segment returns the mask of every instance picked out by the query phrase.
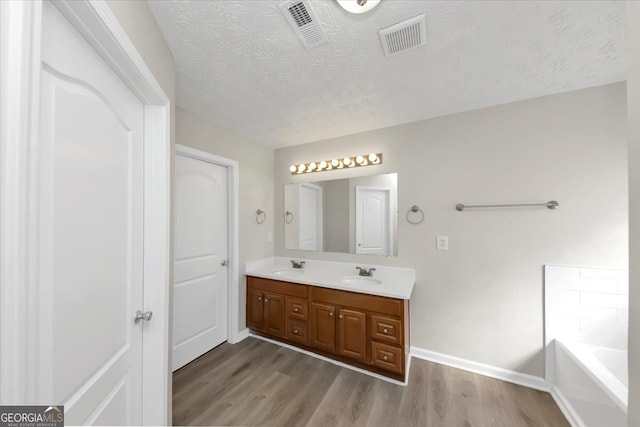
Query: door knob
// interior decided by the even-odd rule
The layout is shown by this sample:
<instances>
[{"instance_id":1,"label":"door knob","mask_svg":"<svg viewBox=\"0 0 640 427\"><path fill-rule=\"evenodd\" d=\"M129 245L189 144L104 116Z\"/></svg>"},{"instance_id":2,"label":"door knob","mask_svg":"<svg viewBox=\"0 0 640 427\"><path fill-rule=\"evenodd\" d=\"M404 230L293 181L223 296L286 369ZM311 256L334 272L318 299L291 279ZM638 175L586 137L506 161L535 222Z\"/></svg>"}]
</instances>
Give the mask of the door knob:
<instances>
[{"instance_id":1,"label":"door knob","mask_svg":"<svg viewBox=\"0 0 640 427\"><path fill-rule=\"evenodd\" d=\"M138 323L142 320L149 321L151 320L153 315L152 311L143 312L139 310L137 310L135 315L134 322Z\"/></svg>"},{"instance_id":2,"label":"door knob","mask_svg":"<svg viewBox=\"0 0 640 427\"><path fill-rule=\"evenodd\" d=\"M221 266L227 266L229 265L228 260L222 260L221 262Z\"/></svg>"}]
</instances>

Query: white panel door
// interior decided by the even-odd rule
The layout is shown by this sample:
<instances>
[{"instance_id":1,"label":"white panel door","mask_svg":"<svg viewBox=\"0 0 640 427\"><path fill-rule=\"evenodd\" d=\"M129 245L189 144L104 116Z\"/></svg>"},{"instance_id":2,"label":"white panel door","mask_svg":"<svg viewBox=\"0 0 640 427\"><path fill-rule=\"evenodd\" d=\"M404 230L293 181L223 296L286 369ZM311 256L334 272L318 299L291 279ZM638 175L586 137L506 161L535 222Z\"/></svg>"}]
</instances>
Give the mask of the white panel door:
<instances>
[{"instance_id":1,"label":"white panel door","mask_svg":"<svg viewBox=\"0 0 640 427\"><path fill-rule=\"evenodd\" d=\"M173 352L173 370L178 369L218 345L227 340L228 258L228 205L227 168L177 153L175 159L174 234L174 263Z\"/></svg>"},{"instance_id":2,"label":"white panel door","mask_svg":"<svg viewBox=\"0 0 640 427\"><path fill-rule=\"evenodd\" d=\"M323 251L322 237L323 227L322 229L323 213L323 198L322 187L312 184L300 184L299 210L300 214L299 225L299 249L304 250Z\"/></svg>"},{"instance_id":3,"label":"white panel door","mask_svg":"<svg viewBox=\"0 0 640 427\"><path fill-rule=\"evenodd\" d=\"M391 238L390 234L391 230L390 195L392 189L381 187L372 187L356 186L356 219L355 223L356 233L356 254L389 255Z\"/></svg>"},{"instance_id":4,"label":"white panel door","mask_svg":"<svg viewBox=\"0 0 640 427\"><path fill-rule=\"evenodd\" d=\"M38 348L38 371L32 373L38 380L38 404L64 404L67 424L135 425L142 423L142 335L145 322L134 323L134 312L143 306L143 105L119 79L51 3L45 2L43 8L41 88L37 169L39 173L37 204L40 287L38 294L39 307L34 311L37 327L34 345Z\"/></svg>"}]
</instances>

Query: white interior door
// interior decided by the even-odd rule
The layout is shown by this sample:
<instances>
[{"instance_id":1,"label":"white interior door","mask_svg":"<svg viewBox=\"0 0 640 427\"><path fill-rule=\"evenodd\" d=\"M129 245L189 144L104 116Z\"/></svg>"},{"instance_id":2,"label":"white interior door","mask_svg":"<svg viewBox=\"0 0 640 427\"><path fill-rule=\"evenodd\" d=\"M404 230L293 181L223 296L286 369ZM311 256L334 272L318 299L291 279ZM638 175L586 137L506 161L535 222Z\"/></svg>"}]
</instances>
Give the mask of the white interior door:
<instances>
[{"instance_id":1,"label":"white interior door","mask_svg":"<svg viewBox=\"0 0 640 427\"><path fill-rule=\"evenodd\" d=\"M323 251L323 241L322 237L323 229L323 198L322 187L312 184L300 184L300 195L299 199L300 203L299 210L300 214L299 223L299 250L305 250Z\"/></svg>"},{"instance_id":2,"label":"white interior door","mask_svg":"<svg viewBox=\"0 0 640 427\"><path fill-rule=\"evenodd\" d=\"M42 56L38 154L39 183L37 195L39 280L38 307L34 314L38 326L34 340L38 349L38 371L31 373L38 378L38 403L64 404L66 424L136 425L142 423L142 335L145 322L134 323L134 311L142 308L143 296L143 105L102 60L51 3L44 2L42 29Z\"/></svg>"},{"instance_id":3,"label":"white interior door","mask_svg":"<svg viewBox=\"0 0 640 427\"><path fill-rule=\"evenodd\" d=\"M177 153L175 160L174 242L174 263L173 370L178 369L218 345L227 340L228 258L228 204L227 167L196 159Z\"/></svg>"},{"instance_id":4,"label":"white interior door","mask_svg":"<svg viewBox=\"0 0 640 427\"><path fill-rule=\"evenodd\" d=\"M391 219L390 204L391 188L381 187L374 187L356 186L356 218L355 222L356 234L356 254L390 255L391 231Z\"/></svg>"}]
</instances>

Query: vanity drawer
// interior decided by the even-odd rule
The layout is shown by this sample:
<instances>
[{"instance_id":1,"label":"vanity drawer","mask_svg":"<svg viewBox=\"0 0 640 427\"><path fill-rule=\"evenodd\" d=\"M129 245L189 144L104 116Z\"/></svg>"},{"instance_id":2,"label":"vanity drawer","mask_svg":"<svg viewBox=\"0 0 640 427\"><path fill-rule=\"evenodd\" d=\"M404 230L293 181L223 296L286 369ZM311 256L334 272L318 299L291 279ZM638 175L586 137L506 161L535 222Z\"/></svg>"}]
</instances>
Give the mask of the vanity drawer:
<instances>
[{"instance_id":1,"label":"vanity drawer","mask_svg":"<svg viewBox=\"0 0 640 427\"><path fill-rule=\"evenodd\" d=\"M300 343L306 345L310 344L309 343L308 322L295 319L287 319L286 322L287 323L285 336L288 340Z\"/></svg>"},{"instance_id":2,"label":"vanity drawer","mask_svg":"<svg viewBox=\"0 0 640 427\"><path fill-rule=\"evenodd\" d=\"M403 363L402 358L403 352L401 348L381 343L375 342L371 342L372 362L371 360L372 365L396 373L402 373L402 367Z\"/></svg>"},{"instance_id":3,"label":"vanity drawer","mask_svg":"<svg viewBox=\"0 0 640 427\"><path fill-rule=\"evenodd\" d=\"M265 291L274 292L281 294L288 295L300 298L308 298L308 286L293 283L262 278L257 277L247 276L247 286L252 289L257 289Z\"/></svg>"},{"instance_id":4,"label":"vanity drawer","mask_svg":"<svg viewBox=\"0 0 640 427\"><path fill-rule=\"evenodd\" d=\"M400 320L374 314L371 314L371 338L377 340L384 341L398 345L402 345L402 328Z\"/></svg>"},{"instance_id":5,"label":"vanity drawer","mask_svg":"<svg viewBox=\"0 0 640 427\"><path fill-rule=\"evenodd\" d=\"M308 302L304 300L288 297L286 297L286 313L287 317L292 318L303 320L308 320Z\"/></svg>"},{"instance_id":6,"label":"vanity drawer","mask_svg":"<svg viewBox=\"0 0 640 427\"><path fill-rule=\"evenodd\" d=\"M347 291L338 290L319 287L311 287L312 300L346 307L350 307L393 316L401 316L403 308L403 301L398 299L371 295Z\"/></svg>"}]
</instances>

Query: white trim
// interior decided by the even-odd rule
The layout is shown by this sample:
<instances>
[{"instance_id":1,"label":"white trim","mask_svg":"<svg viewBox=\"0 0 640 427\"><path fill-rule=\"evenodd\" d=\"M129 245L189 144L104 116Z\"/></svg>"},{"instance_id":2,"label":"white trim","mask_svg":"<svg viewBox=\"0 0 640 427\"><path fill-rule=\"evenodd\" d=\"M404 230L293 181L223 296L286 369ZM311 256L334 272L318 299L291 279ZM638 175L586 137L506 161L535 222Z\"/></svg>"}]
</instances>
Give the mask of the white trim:
<instances>
[{"instance_id":1,"label":"white trim","mask_svg":"<svg viewBox=\"0 0 640 427\"><path fill-rule=\"evenodd\" d=\"M249 336L255 338L281 346L298 352L333 364L339 366L368 375L381 380L398 385L405 386L407 385L406 379L408 376L408 368L405 377L405 382L400 381L366 370L341 362L294 346L258 335L249 332Z\"/></svg>"},{"instance_id":2,"label":"white trim","mask_svg":"<svg viewBox=\"0 0 640 427\"><path fill-rule=\"evenodd\" d=\"M33 339L29 333L33 316L29 316L37 287L37 259L34 255L37 244L34 228L31 224L35 181L31 175L35 171L31 164L36 154L30 151L36 136L40 69L40 37L42 0L27 2L0 2L0 60L2 67L0 120L0 266L0 404L33 402L33 380L37 374ZM143 381L142 422L151 425L166 425L171 418L171 401L169 351L171 347L169 337L170 231L170 107L168 98L104 0L78 1L60 0L53 3L106 62L145 104L145 152L144 310L154 310L154 321L145 326L143 337Z\"/></svg>"},{"instance_id":3,"label":"white trim","mask_svg":"<svg viewBox=\"0 0 640 427\"><path fill-rule=\"evenodd\" d=\"M40 1L26 2L0 2L0 128L0 404L22 404L33 400L33 389L28 385L33 384L37 370L29 369L37 364L33 339L27 332L34 329L33 316L30 316L30 290L34 289L32 269L33 258L29 252L33 246L29 244L33 228L32 222L34 218L28 214L33 203L32 198L33 168L29 166L32 156L30 151L37 134L37 110L40 67L40 36L42 5Z\"/></svg>"},{"instance_id":4,"label":"white trim","mask_svg":"<svg viewBox=\"0 0 640 427\"><path fill-rule=\"evenodd\" d=\"M239 265L239 162L206 152L182 145L176 143L175 148L175 153L191 158L226 167L228 171L227 175L228 179L228 215L229 227L228 246L229 264L228 287L228 322L227 341L233 344L241 341L238 322L239 318L239 276L240 272Z\"/></svg>"},{"instance_id":5,"label":"white trim","mask_svg":"<svg viewBox=\"0 0 640 427\"><path fill-rule=\"evenodd\" d=\"M586 424L582 420L568 400L554 384L551 388L550 393L553 399L569 423L573 427L586 427Z\"/></svg>"},{"instance_id":6,"label":"white trim","mask_svg":"<svg viewBox=\"0 0 640 427\"><path fill-rule=\"evenodd\" d=\"M412 346L411 349L411 356L437 363L471 372L523 386L542 391L549 392L551 387L543 378L497 367L465 359L443 354Z\"/></svg>"},{"instance_id":7,"label":"white trim","mask_svg":"<svg viewBox=\"0 0 640 427\"><path fill-rule=\"evenodd\" d=\"M245 328L237 334L237 341L231 344L235 344L249 337L250 335L250 330L247 328Z\"/></svg>"}]
</instances>

